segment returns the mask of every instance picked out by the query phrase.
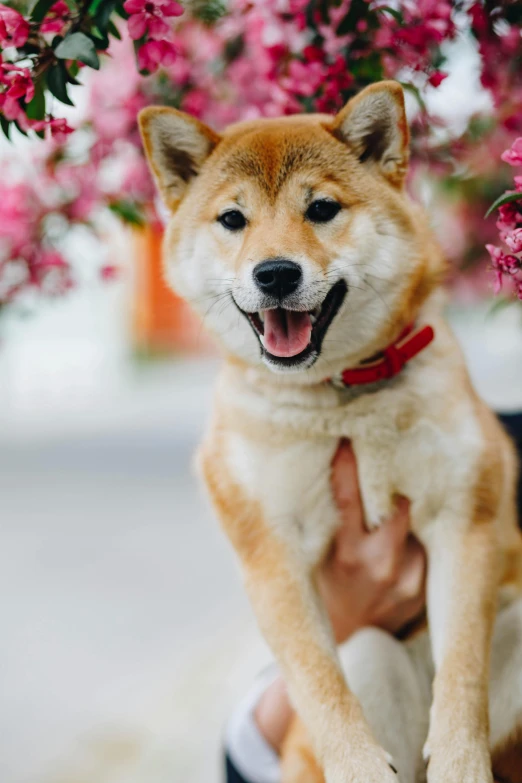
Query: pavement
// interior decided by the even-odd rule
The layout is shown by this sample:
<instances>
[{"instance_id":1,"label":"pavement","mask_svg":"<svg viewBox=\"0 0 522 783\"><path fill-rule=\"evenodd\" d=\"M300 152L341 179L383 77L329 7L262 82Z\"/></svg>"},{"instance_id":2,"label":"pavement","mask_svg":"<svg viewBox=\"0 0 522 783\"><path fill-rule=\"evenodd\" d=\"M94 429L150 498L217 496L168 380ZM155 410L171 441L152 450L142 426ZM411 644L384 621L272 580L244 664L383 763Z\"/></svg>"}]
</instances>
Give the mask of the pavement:
<instances>
[{"instance_id":1,"label":"pavement","mask_svg":"<svg viewBox=\"0 0 522 783\"><path fill-rule=\"evenodd\" d=\"M4 783L211 783L220 780L220 739L226 716L268 657L243 593L234 556L220 532L192 467L192 458L207 415L216 362L209 359L145 365L133 361L121 331L115 327L111 306L122 308L117 292L55 304L34 318L8 324L0 361L0 430L0 495L2 499L0 570L2 644L0 648L0 780Z\"/></svg>"}]
</instances>

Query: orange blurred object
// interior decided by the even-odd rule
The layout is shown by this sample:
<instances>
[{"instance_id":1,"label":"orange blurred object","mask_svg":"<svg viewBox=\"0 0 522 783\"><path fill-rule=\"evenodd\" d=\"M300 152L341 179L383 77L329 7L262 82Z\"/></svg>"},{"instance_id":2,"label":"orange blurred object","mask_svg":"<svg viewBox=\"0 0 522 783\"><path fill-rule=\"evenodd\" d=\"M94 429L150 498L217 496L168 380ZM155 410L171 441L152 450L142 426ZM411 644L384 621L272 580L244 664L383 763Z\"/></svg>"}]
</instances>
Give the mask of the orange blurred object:
<instances>
[{"instance_id":1,"label":"orange blurred object","mask_svg":"<svg viewBox=\"0 0 522 783\"><path fill-rule=\"evenodd\" d=\"M210 337L205 333L200 320L183 300L174 294L167 286L163 277L161 250L162 246L163 229L157 225L148 225L135 231L134 236L134 280L132 326L133 342L136 349L147 356L178 353L210 353L213 349Z\"/></svg>"}]
</instances>

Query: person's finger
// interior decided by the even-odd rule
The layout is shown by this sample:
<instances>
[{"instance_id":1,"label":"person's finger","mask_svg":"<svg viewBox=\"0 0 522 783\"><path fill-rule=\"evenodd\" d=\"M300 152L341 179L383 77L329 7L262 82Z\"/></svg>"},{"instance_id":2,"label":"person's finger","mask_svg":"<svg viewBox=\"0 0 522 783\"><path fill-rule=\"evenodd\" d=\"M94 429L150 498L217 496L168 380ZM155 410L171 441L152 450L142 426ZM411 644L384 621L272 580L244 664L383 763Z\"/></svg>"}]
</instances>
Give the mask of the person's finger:
<instances>
[{"instance_id":1,"label":"person's finger","mask_svg":"<svg viewBox=\"0 0 522 783\"><path fill-rule=\"evenodd\" d=\"M384 523L390 527L390 532L394 540L399 546L403 545L410 531L410 518L409 513L410 505L409 500L403 497L398 497L394 512L389 521Z\"/></svg>"},{"instance_id":2,"label":"person's finger","mask_svg":"<svg viewBox=\"0 0 522 783\"><path fill-rule=\"evenodd\" d=\"M334 538L334 549L336 558L343 561L347 558L352 559L358 548L360 540L364 534L363 514L359 490L356 461L354 453L348 441L341 441L333 462L332 471L332 488L335 502L339 510L341 520L341 524Z\"/></svg>"},{"instance_id":3,"label":"person's finger","mask_svg":"<svg viewBox=\"0 0 522 783\"><path fill-rule=\"evenodd\" d=\"M405 548L403 561L397 575L395 583L387 590L383 601L379 607L377 620L381 626L392 632L395 632L418 616L425 606L425 592L427 563L425 551L421 544L414 536L410 535Z\"/></svg>"},{"instance_id":4,"label":"person's finger","mask_svg":"<svg viewBox=\"0 0 522 783\"><path fill-rule=\"evenodd\" d=\"M427 562L426 553L421 543L412 534L407 539L404 555L403 562L401 566L396 586L397 594L406 600L414 599L420 596L424 599L427 567Z\"/></svg>"},{"instance_id":5,"label":"person's finger","mask_svg":"<svg viewBox=\"0 0 522 783\"><path fill-rule=\"evenodd\" d=\"M387 520L377 529L367 534L362 543L360 556L371 570L375 581L384 585L393 585L397 577L403 561L405 544L409 531L409 502L404 498L399 498L394 512L391 517Z\"/></svg>"},{"instance_id":6,"label":"person's finger","mask_svg":"<svg viewBox=\"0 0 522 783\"><path fill-rule=\"evenodd\" d=\"M332 467L332 487L336 503L340 511L346 508L350 508L355 504L360 504L357 470L355 455L349 441L342 439L333 460Z\"/></svg>"}]
</instances>

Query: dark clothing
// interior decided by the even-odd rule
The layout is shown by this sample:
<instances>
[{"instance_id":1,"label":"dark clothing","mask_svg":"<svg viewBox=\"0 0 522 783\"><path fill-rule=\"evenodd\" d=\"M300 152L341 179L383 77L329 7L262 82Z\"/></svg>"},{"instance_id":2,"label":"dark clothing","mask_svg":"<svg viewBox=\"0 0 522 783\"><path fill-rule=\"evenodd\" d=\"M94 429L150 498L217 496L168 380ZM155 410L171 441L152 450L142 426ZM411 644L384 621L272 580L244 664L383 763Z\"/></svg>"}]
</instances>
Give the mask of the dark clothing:
<instances>
[{"instance_id":1,"label":"dark clothing","mask_svg":"<svg viewBox=\"0 0 522 783\"><path fill-rule=\"evenodd\" d=\"M499 415L499 417L506 429L513 439L515 444L522 464L522 413L518 413L516 414L509 414ZM522 528L522 469L519 474L518 489L518 495L519 523Z\"/></svg>"},{"instance_id":2,"label":"dark clothing","mask_svg":"<svg viewBox=\"0 0 522 783\"><path fill-rule=\"evenodd\" d=\"M249 781L246 781L239 773L236 769L227 755L225 755L225 779L226 783L249 783Z\"/></svg>"},{"instance_id":3,"label":"dark clothing","mask_svg":"<svg viewBox=\"0 0 522 783\"><path fill-rule=\"evenodd\" d=\"M508 414L498 415L506 429L514 441L522 463L522 413L516 414ZM226 783L251 783L243 778L238 772L227 755L225 755L225 779ZM518 493L519 523L522 527L522 470L519 475L518 488Z\"/></svg>"}]
</instances>

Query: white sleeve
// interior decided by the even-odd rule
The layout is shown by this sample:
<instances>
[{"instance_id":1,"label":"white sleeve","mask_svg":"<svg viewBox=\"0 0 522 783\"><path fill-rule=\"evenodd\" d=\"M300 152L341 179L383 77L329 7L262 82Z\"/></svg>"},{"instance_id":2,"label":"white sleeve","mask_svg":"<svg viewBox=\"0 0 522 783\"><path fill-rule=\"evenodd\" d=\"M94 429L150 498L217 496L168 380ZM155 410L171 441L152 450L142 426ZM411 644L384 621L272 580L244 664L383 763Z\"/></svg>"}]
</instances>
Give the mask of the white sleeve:
<instances>
[{"instance_id":1,"label":"white sleeve","mask_svg":"<svg viewBox=\"0 0 522 783\"><path fill-rule=\"evenodd\" d=\"M261 696L269 685L278 677L278 671L275 666L271 666L256 681L253 686L236 708L231 717L226 728L225 737L225 749L231 761L243 778L251 783L280 783L280 767L278 755L261 734L254 720L254 711Z\"/></svg>"}]
</instances>

